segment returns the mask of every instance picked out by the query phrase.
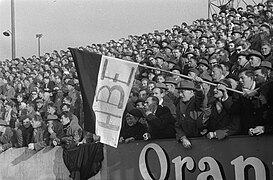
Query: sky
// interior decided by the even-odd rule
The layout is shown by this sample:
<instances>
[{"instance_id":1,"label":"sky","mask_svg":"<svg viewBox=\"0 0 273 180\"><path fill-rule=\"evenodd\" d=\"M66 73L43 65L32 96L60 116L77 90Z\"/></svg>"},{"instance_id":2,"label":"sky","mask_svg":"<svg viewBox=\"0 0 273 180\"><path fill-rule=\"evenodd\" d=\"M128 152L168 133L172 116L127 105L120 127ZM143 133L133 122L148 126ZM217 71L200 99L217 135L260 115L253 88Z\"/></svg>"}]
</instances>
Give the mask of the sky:
<instances>
[{"instance_id":1,"label":"sky","mask_svg":"<svg viewBox=\"0 0 273 180\"><path fill-rule=\"evenodd\" d=\"M123 37L128 37L128 35L139 35L157 30L162 31L169 29L176 24L180 25L183 22L191 23L198 18L207 18L207 0L14 0L15 4L15 29L16 51L16 57L23 57L27 58L38 54L38 41L35 34L43 34L41 41L41 55L47 52L51 53L55 50L67 49L69 47L73 47L86 46L95 43L105 43L112 39L117 40ZM0 0L0 56L0 60L11 59L11 37L4 36L3 32L7 30L11 30L10 9L10 0Z\"/></svg>"}]
</instances>

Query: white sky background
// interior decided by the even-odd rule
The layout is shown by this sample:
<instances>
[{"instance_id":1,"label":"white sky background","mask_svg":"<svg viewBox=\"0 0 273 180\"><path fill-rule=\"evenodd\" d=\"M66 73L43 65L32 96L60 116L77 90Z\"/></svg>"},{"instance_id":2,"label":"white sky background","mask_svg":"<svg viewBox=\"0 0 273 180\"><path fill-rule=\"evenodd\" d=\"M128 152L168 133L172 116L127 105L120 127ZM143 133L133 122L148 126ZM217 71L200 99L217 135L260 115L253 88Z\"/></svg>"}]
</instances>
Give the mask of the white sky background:
<instances>
[{"instance_id":1,"label":"white sky background","mask_svg":"<svg viewBox=\"0 0 273 180\"><path fill-rule=\"evenodd\" d=\"M67 49L69 47L74 47L85 46L94 43L103 43L112 39L116 40L129 35L139 35L157 30L162 31L169 29L176 24L180 25L184 21L188 23L192 23L192 21L202 17L207 19L207 0L14 0L15 6L16 57L23 57L27 58L37 54L37 43L36 34L43 34L41 41L41 55L47 52L51 52L55 50ZM5 37L2 33L10 28L10 0L0 0L0 60L11 59L11 37Z\"/></svg>"}]
</instances>

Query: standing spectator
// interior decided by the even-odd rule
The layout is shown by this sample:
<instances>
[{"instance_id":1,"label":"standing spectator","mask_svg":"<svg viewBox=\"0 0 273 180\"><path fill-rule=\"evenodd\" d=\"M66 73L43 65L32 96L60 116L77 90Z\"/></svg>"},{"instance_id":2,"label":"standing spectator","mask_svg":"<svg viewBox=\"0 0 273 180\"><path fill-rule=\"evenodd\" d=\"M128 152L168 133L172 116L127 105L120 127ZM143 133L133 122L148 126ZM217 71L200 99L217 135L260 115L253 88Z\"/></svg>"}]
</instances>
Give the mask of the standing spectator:
<instances>
[{"instance_id":1,"label":"standing spectator","mask_svg":"<svg viewBox=\"0 0 273 180\"><path fill-rule=\"evenodd\" d=\"M176 117L176 108L171 99L168 98L168 96L166 96L166 91L167 89L164 83L163 85L159 86L157 85L153 90L153 92L152 90L154 96L158 98L159 102L159 105L164 107L164 106L169 108L174 118Z\"/></svg>"},{"instance_id":2,"label":"standing spectator","mask_svg":"<svg viewBox=\"0 0 273 180\"><path fill-rule=\"evenodd\" d=\"M243 70L239 75L239 81L242 87L242 89L245 94L240 96L239 100L234 102L234 106L233 108L241 113L240 115L241 121L241 127L242 125L241 132L242 134L259 135L264 133L265 120L263 115L264 111L262 103L260 98L256 97L256 83L254 80L254 74L252 70Z\"/></svg>"},{"instance_id":3,"label":"standing spectator","mask_svg":"<svg viewBox=\"0 0 273 180\"><path fill-rule=\"evenodd\" d=\"M150 134L152 139L156 139L173 138L175 137L174 123L174 119L169 109L169 108L163 106L163 107L159 105L159 101L157 97L153 96L150 96L146 99L145 104L145 117L147 121L148 125L149 132Z\"/></svg>"},{"instance_id":4,"label":"standing spectator","mask_svg":"<svg viewBox=\"0 0 273 180\"><path fill-rule=\"evenodd\" d=\"M183 80L180 85L177 88L179 92L180 96L180 100L178 105L177 106L177 120L175 125L176 135L176 139L180 142L182 143L185 148L189 148L191 147L191 143L188 139L187 137L196 137L201 136L201 132L203 131L204 127L203 121L204 119L204 114L202 110L201 110L204 98L204 94L203 94L202 90L196 89L194 83L191 81L187 80Z\"/></svg>"},{"instance_id":5,"label":"standing spectator","mask_svg":"<svg viewBox=\"0 0 273 180\"><path fill-rule=\"evenodd\" d=\"M207 136L211 139L212 138L222 139L228 136L238 133L240 129L240 121L239 114L234 113L230 111L230 107L232 103L232 97L229 96L227 91L226 88L227 87L231 88L231 83L227 80L221 80L217 87L214 88L214 96L215 100L211 103L211 114L210 114L207 127L209 132Z\"/></svg>"}]
</instances>

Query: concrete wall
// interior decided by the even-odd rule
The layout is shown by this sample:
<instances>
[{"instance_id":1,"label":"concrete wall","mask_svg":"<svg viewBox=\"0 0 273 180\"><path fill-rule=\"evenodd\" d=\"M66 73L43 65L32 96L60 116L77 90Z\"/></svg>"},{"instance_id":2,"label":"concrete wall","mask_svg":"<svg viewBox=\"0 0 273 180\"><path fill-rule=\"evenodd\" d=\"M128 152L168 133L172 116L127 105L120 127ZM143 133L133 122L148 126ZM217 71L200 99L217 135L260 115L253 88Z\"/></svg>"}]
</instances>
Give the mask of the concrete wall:
<instances>
[{"instance_id":1,"label":"concrete wall","mask_svg":"<svg viewBox=\"0 0 273 180\"><path fill-rule=\"evenodd\" d=\"M72 180L69 177L69 172L64 163L62 155L63 151L61 147L56 147L52 148L48 147L36 153L35 151L29 150L26 148L10 149L0 154L0 180ZM98 175L92 178L92 180L96 180L100 179L100 173Z\"/></svg>"}]
</instances>

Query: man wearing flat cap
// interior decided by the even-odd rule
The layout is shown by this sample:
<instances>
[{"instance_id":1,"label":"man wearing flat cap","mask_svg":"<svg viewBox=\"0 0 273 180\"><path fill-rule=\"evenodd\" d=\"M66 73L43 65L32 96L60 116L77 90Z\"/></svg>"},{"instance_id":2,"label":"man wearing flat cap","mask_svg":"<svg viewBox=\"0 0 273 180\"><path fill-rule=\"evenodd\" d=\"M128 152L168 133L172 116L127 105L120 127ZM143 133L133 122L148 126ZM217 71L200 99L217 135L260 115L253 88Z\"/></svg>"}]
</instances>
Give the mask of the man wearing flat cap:
<instances>
[{"instance_id":1,"label":"man wearing flat cap","mask_svg":"<svg viewBox=\"0 0 273 180\"><path fill-rule=\"evenodd\" d=\"M200 76L204 74L210 74L209 71L210 66L209 65L208 60L206 58L202 58L202 60L201 58L197 64L199 66L197 67L199 71L200 75Z\"/></svg>"},{"instance_id":2,"label":"man wearing flat cap","mask_svg":"<svg viewBox=\"0 0 273 180\"><path fill-rule=\"evenodd\" d=\"M146 126L140 122L144 120L144 117L140 109L133 109L126 113L124 119L125 119L124 123L125 122L121 130L119 141L119 143L126 142L124 143L128 143L135 140L142 140L144 139L143 135L147 132Z\"/></svg>"},{"instance_id":3,"label":"man wearing flat cap","mask_svg":"<svg viewBox=\"0 0 273 180\"><path fill-rule=\"evenodd\" d=\"M204 125L205 115L202 109L203 102L205 97L203 91L200 89L196 89L195 85L194 85L193 81L187 80L183 80L179 85L177 88L179 92L180 98L179 102L177 106L177 116L175 125L176 135L176 139L180 142L182 143L185 148L189 148L191 147L191 143L187 137L198 137L202 135L201 133L204 129Z\"/></svg>"}]
</instances>

